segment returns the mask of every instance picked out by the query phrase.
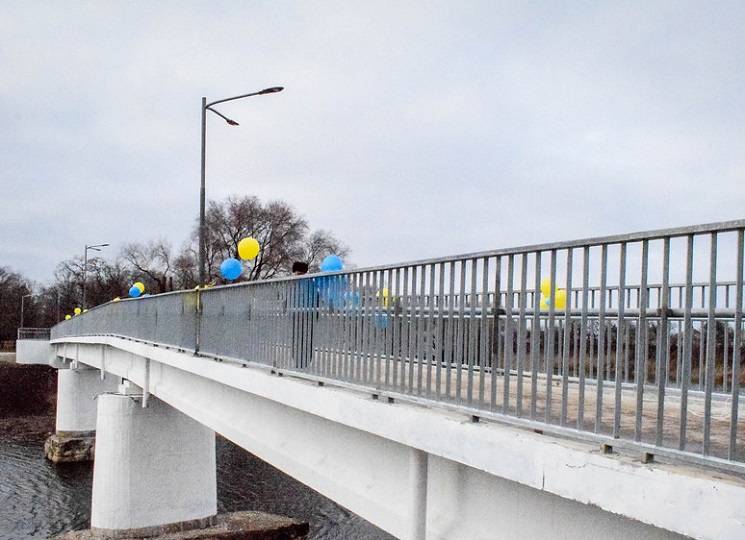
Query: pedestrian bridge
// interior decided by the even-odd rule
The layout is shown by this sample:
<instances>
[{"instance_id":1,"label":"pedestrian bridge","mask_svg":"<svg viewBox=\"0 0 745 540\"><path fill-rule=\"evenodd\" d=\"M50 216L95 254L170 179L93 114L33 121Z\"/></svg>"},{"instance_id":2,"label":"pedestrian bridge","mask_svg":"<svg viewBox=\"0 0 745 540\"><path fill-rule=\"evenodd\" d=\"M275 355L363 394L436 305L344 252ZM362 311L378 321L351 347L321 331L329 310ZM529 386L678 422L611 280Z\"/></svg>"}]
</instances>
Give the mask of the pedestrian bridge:
<instances>
[{"instance_id":1,"label":"pedestrian bridge","mask_svg":"<svg viewBox=\"0 0 745 540\"><path fill-rule=\"evenodd\" d=\"M512 538L743 538L745 534L745 459L740 398L744 221L739 221L493 251L379 267L178 292L108 303L52 328L53 363L60 368L60 391L59 432L86 432L95 429L85 395L99 394L92 527L112 531L201 523L215 515L213 431L219 433L399 538L407 539Z\"/></svg>"}]
</instances>

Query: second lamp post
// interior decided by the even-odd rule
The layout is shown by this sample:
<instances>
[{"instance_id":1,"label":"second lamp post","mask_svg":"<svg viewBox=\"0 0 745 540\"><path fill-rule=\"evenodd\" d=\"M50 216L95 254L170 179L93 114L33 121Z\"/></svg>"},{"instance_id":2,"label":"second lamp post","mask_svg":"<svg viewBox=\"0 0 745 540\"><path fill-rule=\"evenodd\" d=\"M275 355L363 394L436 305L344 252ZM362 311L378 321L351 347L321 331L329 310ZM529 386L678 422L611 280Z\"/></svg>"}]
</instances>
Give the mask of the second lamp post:
<instances>
[{"instance_id":1,"label":"second lamp post","mask_svg":"<svg viewBox=\"0 0 745 540\"><path fill-rule=\"evenodd\" d=\"M205 212L205 170L206 148L206 116L208 110L223 118L230 125L236 126L239 124L212 108L214 105L226 102L253 96L274 93L282 91L284 87L271 87L260 91L218 100L208 103L206 97L202 97L201 110L201 176L200 199L199 242L199 284L204 285L207 279L206 272L206 235Z\"/></svg>"}]
</instances>

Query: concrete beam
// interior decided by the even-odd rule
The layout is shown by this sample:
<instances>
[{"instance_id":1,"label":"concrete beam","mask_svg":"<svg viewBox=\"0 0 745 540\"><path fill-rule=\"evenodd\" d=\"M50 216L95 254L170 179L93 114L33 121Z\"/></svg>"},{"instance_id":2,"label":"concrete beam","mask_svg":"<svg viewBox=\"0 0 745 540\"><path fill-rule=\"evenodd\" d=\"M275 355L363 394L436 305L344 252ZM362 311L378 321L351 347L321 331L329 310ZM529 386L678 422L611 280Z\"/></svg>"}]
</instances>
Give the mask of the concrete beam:
<instances>
[{"instance_id":1,"label":"concrete beam","mask_svg":"<svg viewBox=\"0 0 745 540\"><path fill-rule=\"evenodd\" d=\"M53 357L53 350L48 340L32 339L20 339L16 341L16 362L20 364L32 364L47 365Z\"/></svg>"}]
</instances>

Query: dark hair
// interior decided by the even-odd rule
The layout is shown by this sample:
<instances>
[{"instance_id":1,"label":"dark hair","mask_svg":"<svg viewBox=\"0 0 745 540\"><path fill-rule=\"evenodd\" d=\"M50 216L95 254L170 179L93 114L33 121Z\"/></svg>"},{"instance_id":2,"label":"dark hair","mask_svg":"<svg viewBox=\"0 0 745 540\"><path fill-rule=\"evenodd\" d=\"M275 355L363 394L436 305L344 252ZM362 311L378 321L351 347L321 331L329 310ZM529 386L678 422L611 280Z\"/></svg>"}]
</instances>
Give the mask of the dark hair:
<instances>
[{"instance_id":1,"label":"dark hair","mask_svg":"<svg viewBox=\"0 0 745 540\"><path fill-rule=\"evenodd\" d=\"M305 262L299 261L297 261L293 263L292 268L292 272L294 273L298 272L304 274L308 272L309 268L308 264Z\"/></svg>"}]
</instances>

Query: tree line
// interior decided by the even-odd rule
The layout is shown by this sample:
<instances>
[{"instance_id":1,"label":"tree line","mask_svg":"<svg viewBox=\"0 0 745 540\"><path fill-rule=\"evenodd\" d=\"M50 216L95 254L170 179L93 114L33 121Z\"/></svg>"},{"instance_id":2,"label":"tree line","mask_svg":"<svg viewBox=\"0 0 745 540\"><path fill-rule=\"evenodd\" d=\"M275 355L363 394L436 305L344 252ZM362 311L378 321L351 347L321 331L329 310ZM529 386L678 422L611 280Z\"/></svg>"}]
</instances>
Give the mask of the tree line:
<instances>
[{"instance_id":1,"label":"tree line","mask_svg":"<svg viewBox=\"0 0 745 540\"><path fill-rule=\"evenodd\" d=\"M153 294L193 288L198 284L198 223L187 242L176 250L166 238L125 244L115 259L108 260L100 256L90 257L84 272L84 257L76 256L58 263L50 284L38 284L6 266L0 266L0 341L13 340L21 323L21 297L32 294L24 302L24 327L50 327L83 304L83 287L88 307L107 302L118 296L123 298L134 281L143 281L147 292ZM257 258L248 265L239 281L266 279L290 274L293 261L308 262L311 272L316 271L325 256L333 253L345 258L350 250L329 231L311 229L308 221L285 201L264 202L254 196L230 197L220 201L209 201L206 213L206 269L209 283L224 283L218 272L221 262L229 257L237 257L237 245L242 238L251 236L257 239L262 248Z\"/></svg>"}]
</instances>

